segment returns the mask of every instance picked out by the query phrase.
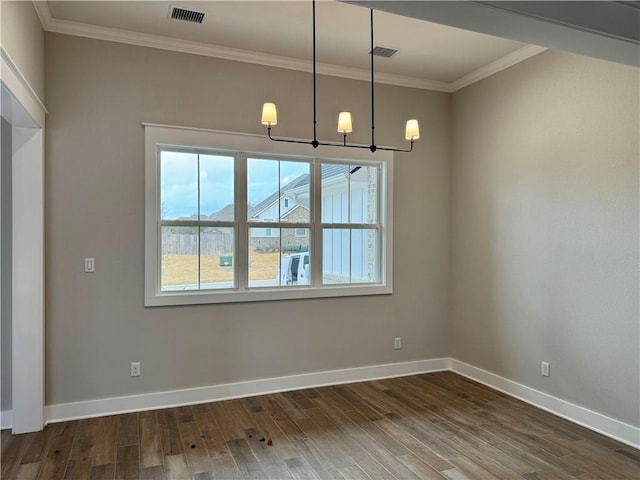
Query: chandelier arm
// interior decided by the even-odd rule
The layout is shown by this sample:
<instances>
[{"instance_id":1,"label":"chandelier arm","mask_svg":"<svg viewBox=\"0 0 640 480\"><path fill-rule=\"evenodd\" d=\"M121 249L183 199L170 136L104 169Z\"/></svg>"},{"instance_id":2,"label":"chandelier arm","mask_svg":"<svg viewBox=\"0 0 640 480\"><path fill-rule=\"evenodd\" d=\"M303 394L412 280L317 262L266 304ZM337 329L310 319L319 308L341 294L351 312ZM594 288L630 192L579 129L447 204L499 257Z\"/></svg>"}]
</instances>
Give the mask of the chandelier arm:
<instances>
[{"instance_id":1,"label":"chandelier arm","mask_svg":"<svg viewBox=\"0 0 640 480\"><path fill-rule=\"evenodd\" d=\"M410 148L408 149L402 149L391 147L376 147L377 149L378 150L407 153L412 152L414 144L414 141L410 141Z\"/></svg>"},{"instance_id":2,"label":"chandelier arm","mask_svg":"<svg viewBox=\"0 0 640 480\"><path fill-rule=\"evenodd\" d=\"M267 128L268 137L270 140L278 142L294 143L303 144L313 145L313 141L286 139L273 137L271 134L271 127Z\"/></svg>"}]
</instances>

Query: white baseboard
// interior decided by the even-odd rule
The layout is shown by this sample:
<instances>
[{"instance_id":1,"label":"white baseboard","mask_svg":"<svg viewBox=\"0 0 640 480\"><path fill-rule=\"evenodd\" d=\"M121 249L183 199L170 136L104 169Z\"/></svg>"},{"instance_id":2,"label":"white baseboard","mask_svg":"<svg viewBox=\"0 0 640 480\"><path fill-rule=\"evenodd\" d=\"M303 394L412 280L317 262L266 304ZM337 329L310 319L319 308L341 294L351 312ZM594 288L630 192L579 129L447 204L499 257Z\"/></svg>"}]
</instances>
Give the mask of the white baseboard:
<instances>
[{"instance_id":1,"label":"white baseboard","mask_svg":"<svg viewBox=\"0 0 640 480\"><path fill-rule=\"evenodd\" d=\"M4 410L0 411L0 429L5 430L3 429L8 429L12 428L12 410Z\"/></svg>"},{"instance_id":2,"label":"white baseboard","mask_svg":"<svg viewBox=\"0 0 640 480\"><path fill-rule=\"evenodd\" d=\"M48 423L155 409L189 405L301 389L397 377L446 370L450 370L575 423L636 448L640 448L640 428L630 425L484 370L451 358L433 359L342 369L208 386L202 387L70 403L45 406L45 417ZM11 411L2 411L2 428L11 427Z\"/></svg>"},{"instance_id":3,"label":"white baseboard","mask_svg":"<svg viewBox=\"0 0 640 480\"><path fill-rule=\"evenodd\" d=\"M368 366L279 377L186 389L110 398L71 403L50 405L45 407L45 417L48 423L163 408L196 404L301 389L411 375L445 370L449 370L449 358L424 360Z\"/></svg>"},{"instance_id":4,"label":"white baseboard","mask_svg":"<svg viewBox=\"0 0 640 480\"><path fill-rule=\"evenodd\" d=\"M483 384L558 416L636 448L640 448L640 428L622 422L580 406L558 398L487 371L455 359L450 359L450 369L454 372Z\"/></svg>"}]
</instances>

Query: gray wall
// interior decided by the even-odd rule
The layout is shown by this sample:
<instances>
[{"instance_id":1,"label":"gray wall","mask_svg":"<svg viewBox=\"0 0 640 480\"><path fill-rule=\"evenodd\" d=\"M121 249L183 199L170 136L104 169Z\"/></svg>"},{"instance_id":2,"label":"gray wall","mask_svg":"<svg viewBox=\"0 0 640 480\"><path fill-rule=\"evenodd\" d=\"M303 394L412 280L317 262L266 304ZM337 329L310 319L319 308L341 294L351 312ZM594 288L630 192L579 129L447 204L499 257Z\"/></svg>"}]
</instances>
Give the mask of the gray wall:
<instances>
[{"instance_id":1,"label":"gray wall","mask_svg":"<svg viewBox=\"0 0 640 480\"><path fill-rule=\"evenodd\" d=\"M47 104L46 165L46 403L52 404L332 369L448 356L448 317L450 141L450 98L448 94L381 85L377 90L376 119L379 144L402 144L405 119L419 118L423 135L412 154L398 155L395 163L394 294L387 296L144 309L143 304L144 158L142 121L252 133L264 133L259 121L262 101L275 101L279 107L278 134L304 138L311 132L311 76L305 73L49 33L46 37ZM331 77L319 77L319 138L338 138L335 126L339 109L352 110L356 130L353 141L365 143L368 137L369 96L368 83ZM96 274L83 274L83 257L96 257ZM142 377L129 377L129 362L142 361ZM393 350L393 337L403 336L403 350Z\"/></svg>"},{"instance_id":2,"label":"gray wall","mask_svg":"<svg viewBox=\"0 0 640 480\"><path fill-rule=\"evenodd\" d=\"M560 52L549 51L453 94L452 241L451 335L453 357L633 425L639 425L640 356L638 260L639 216L639 74L635 68ZM551 377L540 377L540 361L551 362Z\"/></svg>"},{"instance_id":3,"label":"gray wall","mask_svg":"<svg viewBox=\"0 0 640 480\"><path fill-rule=\"evenodd\" d=\"M8 1L4 0L0 2L1 14L1 20L0 37L2 45L25 77L40 99L44 102L45 86L44 59L44 32L32 2L28 1Z\"/></svg>"},{"instance_id":4,"label":"gray wall","mask_svg":"<svg viewBox=\"0 0 640 480\"><path fill-rule=\"evenodd\" d=\"M1 342L0 347L1 351L0 356L1 367L0 378L0 410L10 410L12 405L12 126L2 117L1 122L0 143L1 147L0 156L0 201L1 205L0 220L1 239L0 243L1 267L1 284L0 336Z\"/></svg>"}]
</instances>

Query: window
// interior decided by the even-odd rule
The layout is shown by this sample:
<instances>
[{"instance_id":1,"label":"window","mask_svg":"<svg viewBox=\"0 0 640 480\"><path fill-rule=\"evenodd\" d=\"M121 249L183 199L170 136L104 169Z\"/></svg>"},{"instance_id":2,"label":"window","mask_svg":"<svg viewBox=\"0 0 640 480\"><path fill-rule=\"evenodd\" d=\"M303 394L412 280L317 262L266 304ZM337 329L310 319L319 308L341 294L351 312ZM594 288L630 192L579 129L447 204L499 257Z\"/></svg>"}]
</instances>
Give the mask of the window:
<instances>
[{"instance_id":1,"label":"window","mask_svg":"<svg viewBox=\"0 0 640 480\"><path fill-rule=\"evenodd\" d=\"M160 247L160 291L179 291L232 288L234 284L234 273L232 268L227 268L227 264L232 265L235 252L234 191L234 160L233 156L209 154L199 151L189 151L164 147L157 150L160 169L160 218L159 225Z\"/></svg>"},{"instance_id":2,"label":"window","mask_svg":"<svg viewBox=\"0 0 640 480\"><path fill-rule=\"evenodd\" d=\"M323 275L322 279L324 284L363 283L377 283L379 279L378 273L379 259L379 239L382 226L378 221L378 176L381 168L359 164L349 165L322 163L322 215Z\"/></svg>"},{"instance_id":3,"label":"window","mask_svg":"<svg viewBox=\"0 0 640 480\"><path fill-rule=\"evenodd\" d=\"M150 306L250 301L391 293L391 152L348 151L328 146L317 152L305 145L276 144L258 136L145 125L146 163L145 252L145 305ZM309 156L324 152L323 158Z\"/></svg>"}]
</instances>

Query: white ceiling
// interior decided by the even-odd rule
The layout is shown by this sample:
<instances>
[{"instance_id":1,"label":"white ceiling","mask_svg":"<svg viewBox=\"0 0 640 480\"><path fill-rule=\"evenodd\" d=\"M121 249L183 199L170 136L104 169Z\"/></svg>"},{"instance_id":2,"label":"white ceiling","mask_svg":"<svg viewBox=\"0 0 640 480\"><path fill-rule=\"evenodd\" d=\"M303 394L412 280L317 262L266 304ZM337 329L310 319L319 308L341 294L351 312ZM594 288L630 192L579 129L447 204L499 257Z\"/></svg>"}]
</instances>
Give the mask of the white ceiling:
<instances>
[{"instance_id":1,"label":"white ceiling","mask_svg":"<svg viewBox=\"0 0 640 480\"><path fill-rule=\"evenodd\" d=\"M51 1L37 6L46 29L107 39L110 33L121 37L124 31L157 36L172 40L194 42L199 48L216 47L216 52L232 52L224 58L233 58L233 49L257 53L269 64L268 59L277 56L282 60L293 59L292 65L311 62L311 2L303 1ZM494 63L501 63L505 57L522 57L518 52L527 50L527 44L379 11L374 11L375 44L396 49L398 53L390 59L376 57L375 70L382 82L387 73L387 83L419 85L418 80L449 85ZM369 68L369 10L363 7L329 0L317 1L317 57L319 63L349 71L360 70L364 78ZM207 12L202 25L169 19L168 14L172 5ZM388 80L397 77L397 82Z\"/></svg>"}]
</instances>

